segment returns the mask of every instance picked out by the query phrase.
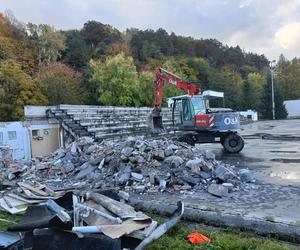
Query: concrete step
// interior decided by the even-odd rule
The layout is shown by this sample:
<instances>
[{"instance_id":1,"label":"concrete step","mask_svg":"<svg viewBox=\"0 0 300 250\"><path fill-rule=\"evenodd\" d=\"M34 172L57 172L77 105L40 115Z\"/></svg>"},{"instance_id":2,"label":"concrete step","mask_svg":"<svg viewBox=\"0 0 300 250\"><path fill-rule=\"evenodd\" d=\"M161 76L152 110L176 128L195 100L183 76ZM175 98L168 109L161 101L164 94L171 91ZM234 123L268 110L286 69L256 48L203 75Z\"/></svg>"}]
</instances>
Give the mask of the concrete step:
<instances>
[{"instance_id":1,"label":"concrete step","mask_svg":"<svg viewBox=\"0 0 300 250\"><path fill-rule=\"evenodd\" d=\"M80 120L80 125L82 126L95 127L100 126L98 127L106 126L110 127L115 126L127 125L131 125L148 124L148 119L140 119L136 120L136 118L134 119L117 119L108 121L104 120ZM163 123L168 124L172 124L172 122L171 120L163 119Z\"/></svg>"},{"instance_id":2,"label":"concrete step","mask_svg":"<svg viewBox=\"0 0 300 250\"><path fill-rule=\"evenodd\" d=\"M121 131L125 130L129 131L130 130L135 131L133 130L149 129L149 127L145 124L141 124L137 126L123 125L123 126L105 127L99 127L89 128L88 126L87 130L90 132L105 132L110 131L108 132L117 131Z\"/></svg>"},{"instance_id":3,"label":"concrete step","mask_svg":"<svg viewBox=\"0 0 300 250\"><path fill-rule=\"evenodd\" d=\"M73 117L74 120L92 119L97 120L108 120L117 118L122 119L133 119L139 117L144 118L148 118L149 116L150 115L136 114L128 114L124 115L116 114L107 115L91 114L74 114Z\"/></svg>"},{"instance_id":4,"label":"concrete step","mask_svg":"<svg viewBox=\"0 0 300 250\"><path fill-rule=\"evenodd\" d=\"M62 105L64 104L60 105L53 109L64 110L117 110L118 112L126 110L151 110L154 108L150 107L142 107L138 108L134 107L129 107L111 106L105 106L87 105ZM169 108L164 108L161 110L166 110Z\"/></svg>"}]
</instances>

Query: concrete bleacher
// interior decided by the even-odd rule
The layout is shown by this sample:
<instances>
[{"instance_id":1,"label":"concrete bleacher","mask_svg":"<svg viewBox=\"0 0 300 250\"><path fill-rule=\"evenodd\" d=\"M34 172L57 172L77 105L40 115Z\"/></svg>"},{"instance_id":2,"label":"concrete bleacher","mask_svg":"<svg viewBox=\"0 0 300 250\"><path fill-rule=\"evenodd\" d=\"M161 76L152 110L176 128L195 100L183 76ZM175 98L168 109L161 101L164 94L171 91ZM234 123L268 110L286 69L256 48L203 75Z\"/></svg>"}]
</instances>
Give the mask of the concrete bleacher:
<instances>
[{"instance_id":1,"label":"concrete bleacher","mask_svg":"<svg viewBox=\"0 0 300 250\"><path fill-rule=\"evenodd\" d=\"M123 107L101 106L79 105L59 105L48 108L47 113L48 117L54 117L59 120L64 129L66 130L75 137L86 136L91 136L98 139L111 138L140 134L150 133L151 131L148 125L149 114L150 115L153 108L141 108ZM162 111L164 125L168 128L172 125L171 119L172 111L168 108L164 108Z\"/></svg>"}]
</instances>

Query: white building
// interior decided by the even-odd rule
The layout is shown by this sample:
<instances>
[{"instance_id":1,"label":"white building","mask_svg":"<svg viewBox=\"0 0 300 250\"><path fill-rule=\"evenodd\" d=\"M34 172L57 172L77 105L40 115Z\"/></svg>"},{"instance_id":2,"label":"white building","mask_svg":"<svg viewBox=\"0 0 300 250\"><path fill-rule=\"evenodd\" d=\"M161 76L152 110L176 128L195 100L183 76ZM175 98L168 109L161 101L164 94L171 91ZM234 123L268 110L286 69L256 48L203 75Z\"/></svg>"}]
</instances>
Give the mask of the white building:
<instances>
[{"instance_id":1,"label":"white building","mask_svg":"<svg viewBox=\"0 0 300 250\"><path fill-rule=\"evenodd\" d=\"M32 158L32 157L48 155L58 149L62 144L62 139L60 126L57 120L53 119L47 119L45 113L46 107L34 107L30 106L24 108L25 113L25 117L28 118L31 114L34 119L30 119L26 121L6 122L0 122L0 160L2 157L2 152L9 150L12 151L12 155L14 160L22 160L20 159L28 160ZM38 114L42 114L39 118Z\"/></svg>"},{"instance_id":2,"label":"white building","mask_svg":"<svg viewBox=\"0 0 300 250\"><path fill-rule=\"evenodd\" d=\"M31 151L29 137L29 131L24 125L22 122L1 122L0 125L0 149L10 148L13 152L13 158L18 160L21 159L26 159L26 160L30 159L30 153Z\"/></svg>"},{"instance_id":3,"label":"white building","mask_svg":"<svg viewBox=\"0 0 300 250\"><path fill-rule=\"evenodd\" d=\"M298 100L290 100L284 101L284 104L286 109L288 113L288 118L300 118L300 99Z\"/></svg>"},{"instance_id":4,"label":"white building","mask_svg":"<svg viewBox=\"0 0 300 250\"><path fill-rule=\"evenodd\" d=\"M258 119L258 115L256 111L252 110L248 110L246 111L241 111L239 112L241 116L246 117L244 118L250 119L254 121L257 121Z\"/></svg>"}]
</instances>

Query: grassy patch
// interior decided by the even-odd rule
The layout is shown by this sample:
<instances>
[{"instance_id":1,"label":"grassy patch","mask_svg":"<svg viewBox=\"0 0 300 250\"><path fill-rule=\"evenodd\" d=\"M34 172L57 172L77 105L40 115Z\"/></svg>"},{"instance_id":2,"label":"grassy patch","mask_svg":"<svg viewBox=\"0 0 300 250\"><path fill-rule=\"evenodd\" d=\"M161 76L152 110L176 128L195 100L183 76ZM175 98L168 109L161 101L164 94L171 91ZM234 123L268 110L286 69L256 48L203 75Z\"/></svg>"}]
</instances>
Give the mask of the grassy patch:
<instances>
[{"instance_id":1,"label":"grassy patch","mask_svg":"<svg viewBox=\"0 0 300 250\"><path fill-rule=\"evenodd\" d=\"M239 250L237 249L252 250L291 250L298 249L294 247L287 244L280 243L263 238L259 238L253 234L245 233L237 231L238 232L234 232L226 230L217 230L211 231L206 229L198 228L189 228L187 225L179 224L169 231L163 236L148 246L147 250L186 250L191 249L204 250ZM209 244L192 245L188 240L187 236L189 233L197 231L209 237L213 241Z\"/></svg>"},{"instance_id":2,"label":"grassy patch","mask_svg":"<svg viewBox=\"0 0 300 250\"><path fill-rule=\"evenodd\" d=\"M17 222L21 219L22 215L12 215L6 212L0 211L0 230L5 230L7 227L15 222Z\"/></svg>"}]
</instances>

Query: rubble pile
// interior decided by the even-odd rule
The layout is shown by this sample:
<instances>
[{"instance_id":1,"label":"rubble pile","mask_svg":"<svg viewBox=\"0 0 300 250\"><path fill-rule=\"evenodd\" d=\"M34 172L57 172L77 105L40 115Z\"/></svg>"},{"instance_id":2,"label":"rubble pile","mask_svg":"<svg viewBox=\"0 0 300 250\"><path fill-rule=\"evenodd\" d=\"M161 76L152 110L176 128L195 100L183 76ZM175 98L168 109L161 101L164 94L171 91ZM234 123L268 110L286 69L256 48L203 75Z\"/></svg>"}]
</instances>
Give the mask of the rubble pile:
<instances>
[{"instance_id":1,"label":"rubble pile","mask_svg":"<svg viewBox=\"0 0 300 250\"><path fill-rule=\"evenodd\" d=\"M166 139L146 139L141 136L136 137L130 137L122 141L103 141L99 144L89 137L82 137L72 143L65 149L61 148L51 155L44 157L36 157L29 162L7 163L0 168L0 181L2 185L15 186L18 181L29 182L37 181L50 187L54 190L61 188L86 189L104 189L116 187L124 191L125 200L128 192L147 193L174 192L187 193L203 191L207 191L213 195L221 197L240 189L243 182L254 182L253 176L250 171L246 169L239 170L232 166L216 160L214 154L209 151L204 152L197 147L193 147L187 144Z\"/></svg>"}]
</instances>

